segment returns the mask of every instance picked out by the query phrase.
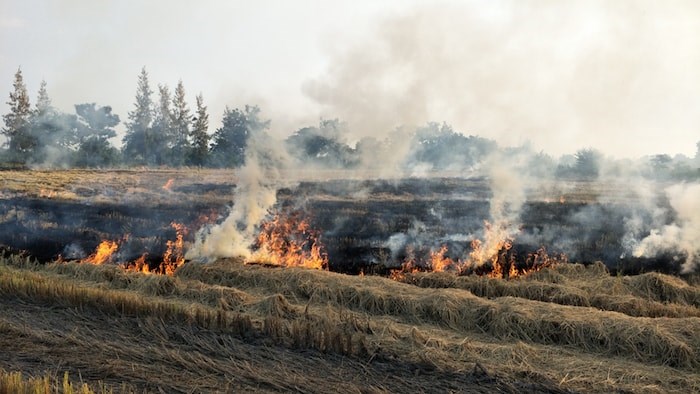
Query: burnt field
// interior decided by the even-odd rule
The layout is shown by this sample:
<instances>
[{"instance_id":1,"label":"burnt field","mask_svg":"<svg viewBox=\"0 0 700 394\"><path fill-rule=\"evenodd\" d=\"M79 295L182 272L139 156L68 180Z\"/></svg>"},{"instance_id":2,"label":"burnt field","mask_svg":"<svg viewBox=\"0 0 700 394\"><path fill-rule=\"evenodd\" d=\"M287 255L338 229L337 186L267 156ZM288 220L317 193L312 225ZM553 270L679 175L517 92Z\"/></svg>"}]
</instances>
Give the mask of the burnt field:
<instances>
[{"instance_id":1,"label":"burnt field","mask_svg":"<svg viewBox=\"0 0 700 394\"><path fill-rule=\"evenodd\" d=\"M0 197L0 248L11 253L25 253L43 262L61 259L74 260L86 257L104 240L119 241L121 246L116 261L132 261L144 255L154 264L165 251L167 242L177 237L173 222L185 225L185 241L192 241L198 228L222 220L233 203L235 176L210 170L198 174L163 170L142 174L136 171L87 172L5 172ZM406 262L408 250L419 260L427 260L430 252L446 246L445 257L457 259L469 251L471 240L484 234L484 221L488 219L492 193L487 180L482 178L408 178L393 180L343 180L303 181L278 189L275 210L300 212L320 237L330 270L349 274L368 273L384 274ZM625 247L625 218L635 214L635 196L620 186L587 182L570 182L530 192L518 215L519 229L509 252L518 263L543 247L549 254L566 256L569 261L587 264L601 260L613 273L632 274L653 271L677 274L680 266L671 255L652 258L632 257ZM605 194L605 203L597 199Z\"/></svg>"},{"instance_id":2,"label":"burnt field","mask_svg":"<svg viewBox=\"0 0 700 394\"><path fill-rule=\"evenodd\" d=\"M700 289L695 274L678 275L678 256L635 258L626 249L629 216L651 222L637 207L639 198L630 188L614 183L574 181L563 184L542 184L528 191L518 214L517 236L486 267L506 260L518 274L458 270L449 265L439 273L434 258L453 263L472 251L474 240L486 237L494 193L488 179L443 177L390 180L320 179L291 181L277 189L273 215L299 215L304 235L313 235L326 270L280 267L262 258L252 265L237 257L205 262L183 258L200 227L222 222L235 198L236 174L226 171L7 171L0 173L0 248L0 392L36 391L63 392L67 384L97 392L548 392L691 392L700 390ZM99 259L99 246L111 241L108 258ZM545 250L555 263L536 266ZM661 195L655 197L660 207L667 203Z\"/></svg>"}]
</instances>

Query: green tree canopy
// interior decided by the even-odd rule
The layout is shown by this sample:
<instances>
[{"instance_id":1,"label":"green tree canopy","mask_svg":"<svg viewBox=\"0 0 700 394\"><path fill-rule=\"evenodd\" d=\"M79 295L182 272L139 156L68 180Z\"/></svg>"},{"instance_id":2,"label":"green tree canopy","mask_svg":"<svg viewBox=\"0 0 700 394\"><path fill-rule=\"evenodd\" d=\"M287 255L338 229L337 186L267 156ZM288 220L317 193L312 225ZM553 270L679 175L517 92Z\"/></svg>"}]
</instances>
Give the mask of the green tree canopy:
<instances>
[{"instance_id":1,"label":"green tree canopy","mask_svg":"<svg viewBox=\"0 0 700 394\"><path fill-rule=\"evenodd\" d=\"M256 106L250 106L246 105L244 109L225 109L222 121L222 126L213 134L213 144L211 150L211 164L218 167L237 167L243 165L245 161L245 152L249 138L252 133L263 131L269 128L270 120L260 120L260 109Z\"/></svg>"},{"instance_id":2,"label":"green tree canopy","mask_svg":"<svg viewBox=\"0 0 700 394\"><path fill-rule=\"evenodd\" d=\"M36 139L31 135L30 124L30 119L31 111L29 98L26 86L23 79L22 71L19 67L14 77L13 90L10 94L10 98L7 102L10 109L9 113L3 115L4 126L2 129L2 133L7 139L6 143L10 151L11 159L14 161L25 162L29 159L28 154L36 147L37 143Z\"/></svg>"},{"instance_id":3,"label":"green tree canopy","mask_svg":"<svg viewBox=\"0 0 700 394\"><path fill-rule=\"evenodd\" d=\"M207 162L208 158L210 137L208 133L209 122L209 118L206 107L203 102L203 97L201 93L196 98L196 105L197 107L195 116L193 120L190 137L192 143L190 153L189 163L193 165L202 166Z\"/></svg>"}]
</instances>

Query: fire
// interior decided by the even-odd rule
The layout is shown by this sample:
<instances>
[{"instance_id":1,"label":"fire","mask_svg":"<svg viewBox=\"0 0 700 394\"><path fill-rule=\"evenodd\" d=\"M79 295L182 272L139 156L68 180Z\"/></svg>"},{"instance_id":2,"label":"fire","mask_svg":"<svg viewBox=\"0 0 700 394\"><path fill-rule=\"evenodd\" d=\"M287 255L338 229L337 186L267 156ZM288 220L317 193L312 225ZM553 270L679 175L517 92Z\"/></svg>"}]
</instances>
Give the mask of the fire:
<instances>
[{"instance_id":1,"label":"fire","mask_svg":"<svg viewBox=\"0 0 700 394\"><path fill-rule=\"evenodd\" d=\"M492 270L486 274L487 276L493 278L504 278L504 274L506 278L514 278L518 276L515 259L511 253L510 257L508 252L512 249L512 242L509 240L505 240L498 243L498 248L496 253L491 259L491 264Z\"/></svg>"},{"instance_id":2,"label":"fire","mask_svg":"<svg viewBox=\"0 0 700 394\"><path fill-rule=\"evenodd\" d=\"M423 262L416 260L413 246L407 246L407 257L401 267L390 271L389 275L391 279L402 281L408 274L422 271L443 272L453 272L458 275L476 274L499 279L514 279L568 261L565 254L550 256L543 246L535 252L528 254L526 260L517 262L513 247L513 242L509 240L503 240L488 248L494 251L490 255L486 253L486 249L483 242L475 238L471 243L471 250L464 259L456 260L447 257L448 247L443 245L436 251L431 251L428 256Z\"/></svg>"},{"instance_id":3,"label":"fire","mask_svg":"<svg viewBox=\"0 0 700 394\"><path fill-rule=\"evenodd\" d=\"M93 254L82 260L81 262L94 264L99 265L111 261L113 255L118 249L118 243L116 242L105 240L100 243Z\"/></svg>"},{"instance_id":4,"label":"fire","mask_svg":"<svg viewBox=\"0 0 700 394\"><path fill-rule=\"evenodd\" d=\"M123 265L123 268L128 271L147 273L151 273L149 265L146 260L148 254L144 253L136 260L131 263L127 263Z\"/></svg>"},{"instance_id":5,"label":"fire","mask_svg":"<svg viewBox=\"0 0 700 394\"><path fill-rule=\"evenodd\" d=\"M447 271L451 269L454 264L453 260L445 256L448 249L446 245L442 245L438 251L430 251L430 266L432 271L439 272Z\"/></svg>"},{"instance_id":6,"label":"fire","mask_svg":"<svg viewBox=\"0 0 700 394\"><path fill-rule=\"evenodd\" d=\"M52 199L56 197L58 193L54 190L40 189L39 193L39 197L41 198L45 198Z\"/></svg>"},{"instance_id":7,"label":"fire","mask_svg":"<svg viewBox=\"0 0 700 394\"><path fill-rule=\"evenodd\" d=\"M544 247L542 247L535 252L528 255L526 262L530 272L536 272L548 267L550 267L568 262L568 258L565 254L553 255L549 255Z\"/></svg>"},{"instance_id":8,"label":"fire","mask_svg":"<svg viewBox=\"0 0 700 394\"><path fill-rule=\"evenodd\" d=\"M184 252L184 237L188 229L183 224L172 222L171 226L176 232L176 237L175 241L168 240L166 244L166 250L163 256L162 262L159 268L160 273L168 275L173 275L176 269L185 263Z\"/></svg>"},{"instance_id":9,"label":"fire","mask_svg":"<svg viewBox=\"0 0 700 394\"><path fill-rule=\"evenodd\" d=\"M174 178L171 178L167 180L167 181L162 187L162 189L167 191L169 192L173 191L171 189L173 185L174 181Z\"/></svg>"},{"instance_id":10,"label":"fire","mask_svg":"<svg viewBox=\"0 0 700 394\"><path fill-rule=\"evenodd\" d=\"M319 240L319 234L312 230L308 221L301 218L301 214L297 212L286 215L276 215L270 220L263 223L256 241L257 249L247 263L257 263L274 265L286 267L299 267L315 269L325 269L328 265L327 256L322 251L323 247Z\"/></svg>"},{"instance_id":11,"label":"fire","mask_svg":"<svg viewBox=\"0 0 700 394\"><path fill-rule=\"evenodd\" d=\"M173 221L170 226L175 230L176 234L175 240L166 240L166 249L158 266L152 269L147 260L148 253L144 253L137 259L133 261L123 262L118 265L127 271L168 275L173 275L176 269L185 263L184 252L185 242L184 240L187 233L187 229L185 225ZM115 241L108 241L106 240L101 242L96 249L95 253L79 261L83 263L102 264L112 261L114 255L119 247L119 243ZM128 241L128 234L123 241Z\"/></svg>"}]
</instances>

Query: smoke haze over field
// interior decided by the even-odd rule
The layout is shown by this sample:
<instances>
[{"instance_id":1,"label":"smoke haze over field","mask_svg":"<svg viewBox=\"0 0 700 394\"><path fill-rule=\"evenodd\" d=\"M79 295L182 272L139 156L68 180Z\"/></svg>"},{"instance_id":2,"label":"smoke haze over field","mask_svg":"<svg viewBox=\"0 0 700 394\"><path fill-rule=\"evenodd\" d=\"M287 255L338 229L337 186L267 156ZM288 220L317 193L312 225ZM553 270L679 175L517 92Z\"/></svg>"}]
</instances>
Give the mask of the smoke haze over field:
<instances>
[{"instance_id":1,"label":"smoke haze over field","mask_svg":"<svg viewBox=\"0 0 700 394\"><path fill-rule=\"evenodd\" d=\"M208 104L214 131L225 106L259 105L272 122L272 131L282 137L323 117L347 121L351 142L368 135L382 137L398 126L417 126L429 121L446 121L459 131L497 140L503 146L518 145L530 140L534 149L558 155L590 146L616 158L661 153L693 155L700 135L700 46L700 5L693 1L470 1L466 2L386 1L336 3L318 1L200 2L196 7L184 2L86 1L33 1L7 0L0 4L0 80L8 93L14 71L21 66L33 100L42 77L46 80L53 103L64 111L83 101L112 106L123 120L132 108L138 72L145 64L155 85L163 83L173 86L181 77L191 98L200 91ZM7 113L4 99L0 111Z\"/></svg>"}]
</instances>

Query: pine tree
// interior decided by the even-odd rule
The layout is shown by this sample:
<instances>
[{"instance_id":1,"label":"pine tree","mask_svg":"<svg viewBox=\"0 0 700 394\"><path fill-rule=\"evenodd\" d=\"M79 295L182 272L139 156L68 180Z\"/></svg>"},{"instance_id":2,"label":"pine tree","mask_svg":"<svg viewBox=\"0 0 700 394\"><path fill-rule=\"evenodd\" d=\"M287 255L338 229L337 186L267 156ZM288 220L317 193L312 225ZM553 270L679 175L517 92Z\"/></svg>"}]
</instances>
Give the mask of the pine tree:
<instances>
[{"instance_id":1,"label":"pine tree","mask_svg":"<svg viewBox=\"0 0 700 394\"><path fill-rule=\"evenodd\" d=\"M47 84L45 80L42 80L40 86L38 94L35 112L36 115L41 116L46 114L52 110L51 101L48 95L47 88Z\"/></svg>"},{"instance_id":2,"label":"pine tree","mask_svg":"<svg viewBox=\"0 0 700 394\"><path fill-rule=\"evenodd\" d=\"M71 133L66 133L58 113L51 105L51 101L49 97L45 80L42 80L39 91L35 107L30 116L30 133L36 139L37 145L33 153L33 160L41 162L41 156L45 155L45 149L60 149L60 144L71 145L74 139L60 137L68 137Z\"/></svg>"},{"instance_id":3,"label":"pine tree","mask_svg":"<svg viewBox=\"0 0 700 394\"><path fill-rule=\"evenodd\" d=\"M36 164L52 166L64 166L69 164L73 154L79 145L79 123L76 116L72 114L62 113L52 106L48 93L46 81L42 80L35 106L29 118L29 135L35 145L26 154L27 159Z\"/></svg>"},{"instance_id":4,"label":"pine tree","mask_svg":"<svg viewBox=\"0 0 700 394\"><path fill-rule=\"evenodd\" d=\"M159 164L165 164L170 161L170 150L174 147L175 141L173 130L173 114L170 106L171 102L170 91L166 85L159 85L159 100L158 105L155 111L153 126L153 134L161 143L157 145L156 154L156 162Z\"/></svg>"},{"instance_id":5,"label":"pine tree","mask_svg":"<svg viewBox=\"0 0 700 394\"><path fill-rule=\"evenodd\" d=\"M22 162L28 161L27 152L31 151L36 145L35 139L31 136L30 127L30 119L31 111L29 98L26 86L23 80L21 69L17 69L13 85L13 92L10 93L10 99L7 103L10 108L10 112L2 117L5 125L1 132L7 139L7 144L12 156L11 160L16 160Z\"/></svg>"},{"instance_id":6,"label":"pine tree","mask_svg":"<svg viewBox=\"0 0 700 394\"><path fill-rule=\"evenodd\" d=\"M135 109L128 114L127 131L123 140L124 144L123 152L127 161L135 162L145 164L155 164L156 159L154 154L155 148L160 141L155 138L151 130L153 115L153 104L151 98L152 91L149 86L148 78L148 74L144 66L138 78L138 84L136 96Z\"/></svg>"},{"instance_id":7,"label":"pine tree","mask_svg":"<svg viewBox=\"0 0 700 394\"><path fill-rule=\"evenodd\" d=\"M203 103L203 97L201 93L196 98L197 109L195 118L193 120L192 128L190 136L192 141L192 144L190 154L190 164L201 166L205 164L207 160L209 143L210 137L208 133L208 120L207 108Z\"/></svg>"},{"instance_id":8,"label":"pine tree","mask_svg":"<svg viewBox=\"0 0 700 394\"><path fill-rule=\"evenodd\" d=\"M189 154L190 116L190 111L186 103L184 85L180 79L175 90L172 101L173 107L172 112L173 116L172 121L172 128L174 136L174 144L172 150L172 157L171 164L175 166L182 166Z\"/></svg>"}]
</instances>

